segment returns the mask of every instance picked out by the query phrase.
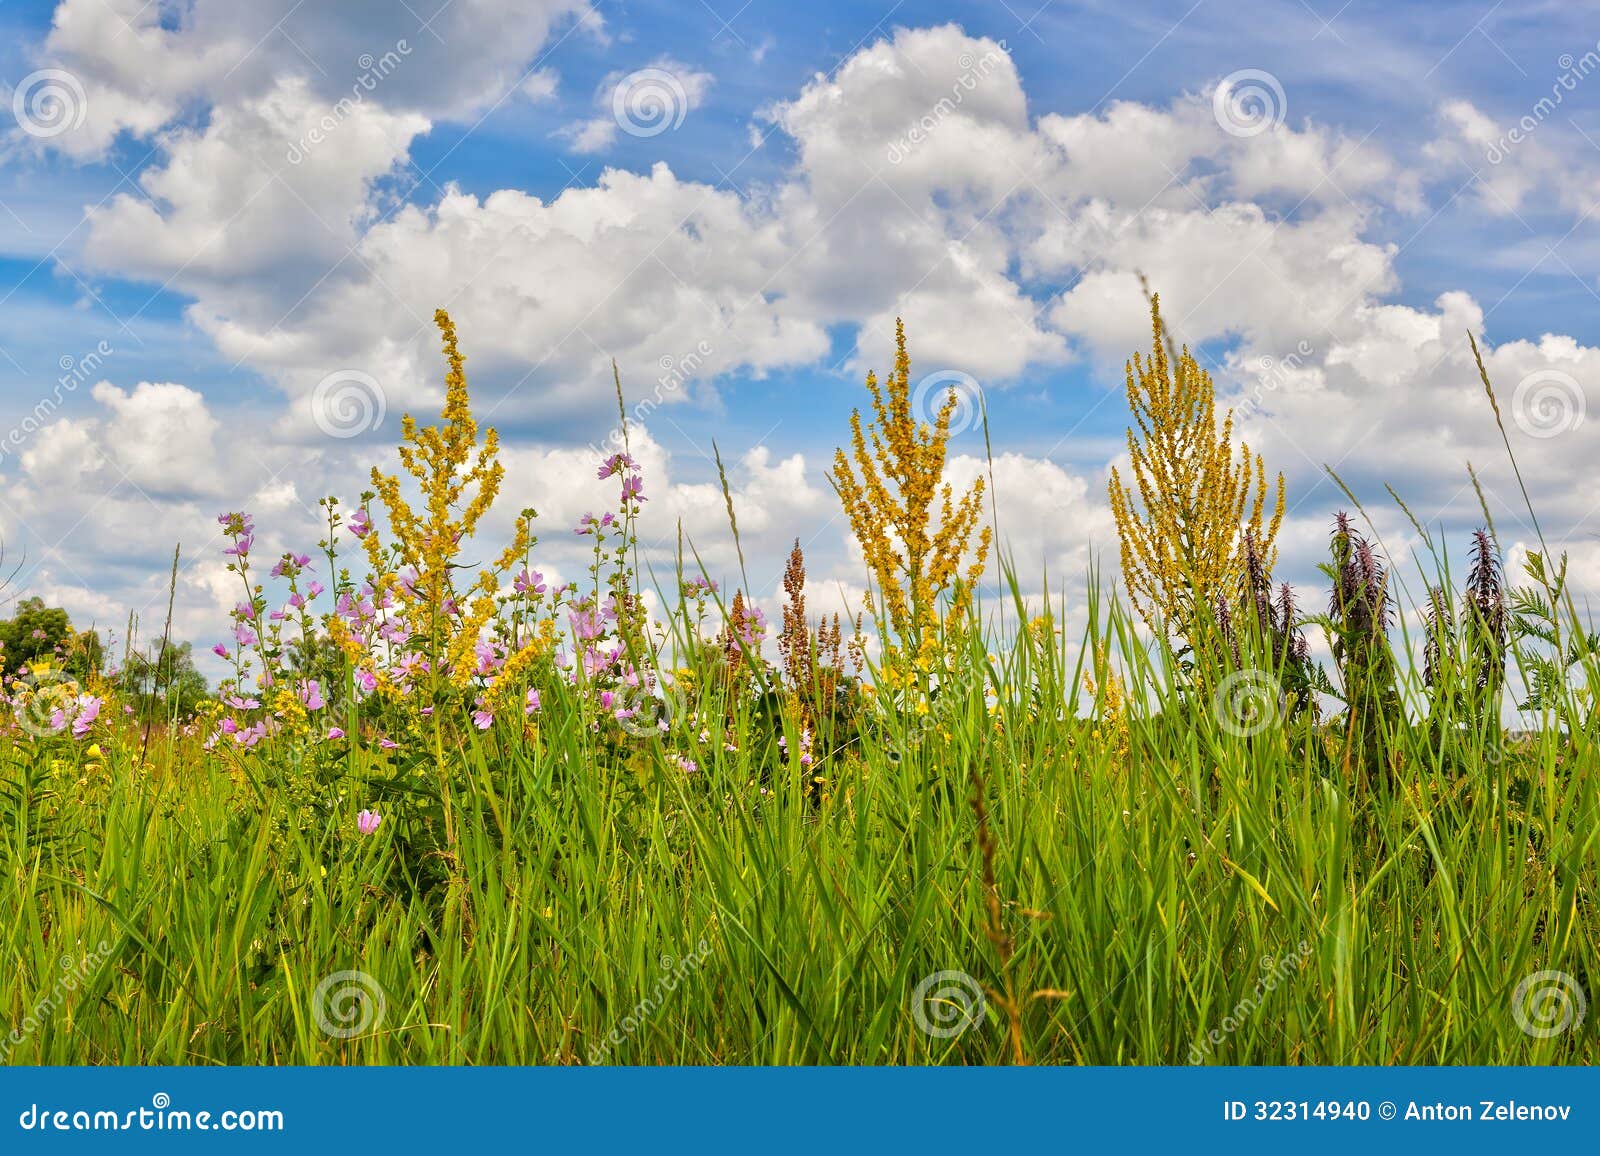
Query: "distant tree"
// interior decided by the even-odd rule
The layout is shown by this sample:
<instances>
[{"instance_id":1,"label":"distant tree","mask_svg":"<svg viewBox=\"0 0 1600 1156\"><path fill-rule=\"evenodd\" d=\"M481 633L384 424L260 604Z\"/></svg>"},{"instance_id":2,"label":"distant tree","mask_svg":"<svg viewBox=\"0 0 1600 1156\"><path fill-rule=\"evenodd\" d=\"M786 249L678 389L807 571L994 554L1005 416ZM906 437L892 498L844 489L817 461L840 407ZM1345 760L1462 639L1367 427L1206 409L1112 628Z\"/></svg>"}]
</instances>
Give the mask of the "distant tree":
<instances>
[{"instance_id":1,"label":"distant tree","mask_svg":"<svg viewBox=\"0 0 1600 1156\"><path fill-rule=\"evenodd\" d=\"M81 679L102 669L104 661L103 643L95 631L76 632L65 609L47 606L40 597L30 597L18 603L14 617L0 623L0 645L3 649L3 666L13 674L25 665L47 659L59 662L69 673Z\"/></svg>"},{"instance_id":2,"label":"distant tree","mask_svg":"<svg viewBox=\"0 0 1600 1156\"><path fill-rule=\"evenodd\" d=\"M191 643L169 643L163 649L157 647L154 654L135 651L131 654L119 677L119 691L125 703L134 707L137 718L143 723L189 719L209 693L207 682L195 666Z\"/></svg>"}]
</instances>

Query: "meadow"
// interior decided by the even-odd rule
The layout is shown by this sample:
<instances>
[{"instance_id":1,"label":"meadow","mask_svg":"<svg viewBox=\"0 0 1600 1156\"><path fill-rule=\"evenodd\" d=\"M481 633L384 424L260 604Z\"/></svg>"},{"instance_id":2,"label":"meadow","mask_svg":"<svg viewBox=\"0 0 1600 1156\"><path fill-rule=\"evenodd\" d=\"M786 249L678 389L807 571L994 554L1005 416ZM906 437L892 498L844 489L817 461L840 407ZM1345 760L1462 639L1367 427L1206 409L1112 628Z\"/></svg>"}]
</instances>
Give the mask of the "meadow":
<instances>
[{"instance_id":1,"label":"meadow","mask_svg":"<svg viewBox=\"0 0 1600 1156\"><path fill-rule=\"evenodd\" d=\"M240 596L221 655L233 672L190 716L154 661L138 710L83 635L7 669L8 720L0 744L1 1051L16 1064L1586 1064L1600 1054L1586 1000L1600 971L1598 644L1548 550L1507 575L1491 521L1467 544L1429 538L1422 559L1386 559L1358 504L1331 512L1327 590L1291 592L1272 583L1283 486L1236 438L1204 371L1168 340L1153 302L1152 347L1128 365L1129 457L1111 490L1124 550L1116 582L1091 575L1083 612L1007 566L980 485L955 493L942 477L952 399L927 423L910 412L908 354L869 387L831 475L870 572L872 598L857 622L809 615L800 546L790 560L781 622L704 577L690 548L650 610L637 541L650 484L623 447L595 467L617 485L616 506L574 528L594 545L587 578L561 588L538 573L538 523L527 513L485 566L479 523L502 494L495 435L477 426L453 326L441 312L447 401L435 425L405 421L397 474L377 470L360 500L325 502L326 537L300 554L258 558L249 511L220 515ZM1402 604L1395 568L1418 564L1430 583L1422 607ZM1468 547L1466 572L1454 574L1447 545Z\"/></svg>"}]
</instances>

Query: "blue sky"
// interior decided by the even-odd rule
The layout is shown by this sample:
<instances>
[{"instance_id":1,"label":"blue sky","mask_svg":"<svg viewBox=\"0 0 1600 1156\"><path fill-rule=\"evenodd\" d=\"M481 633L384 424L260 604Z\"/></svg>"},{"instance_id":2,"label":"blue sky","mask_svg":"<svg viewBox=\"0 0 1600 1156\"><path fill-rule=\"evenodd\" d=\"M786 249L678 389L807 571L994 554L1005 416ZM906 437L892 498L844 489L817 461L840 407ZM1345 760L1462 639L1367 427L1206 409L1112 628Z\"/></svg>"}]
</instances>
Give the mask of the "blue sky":
<instances>
[{"instance_id":1,"label":"blue sky","mask_svg":"<svg viewBox=\"0 0 1600 1156\"><path fill-rule=\"evenodd\" d=\"M525 458L525 484L555 485L576 468L571 453L609 430L615 405L598 365L615 355L632 399L648 395L660 358L684 356L693 312L746 319L716 338L711 368L646 422L664 474L663 517L703 520L712 440L734 461L760 443L770 456L738 470L766 567L795 533L815 541L821 571L847 586L854 568L823 475L868 364L883 364L886 317L907 315L916 369L967 372L984 390L997 452L1013 455L1016 521L1029 565L1078 569L1107 548L1102 479L1125 426L1120 364L1142 324L1125 293L1134 265L1151 274L1231 397L1303 342L1306 378L1276 384L1247 427L1298 496L1287 567L1308 578L1332 502L1319 466L1337 461L1376 502L1390 479L1453 530L1474 521L1463 465L1493 451L1457 339L1470 324L1493 346L1505 390L1541 371L1572 377L1583 406L1596 360L1600 79L1580 74L1555 110L1532 112L1600 40L1600 3L1305 2L766 4L763 0L628 4L342 4L327 13L282 3L9 2L0 7L0 79L9 91L46 67L65 71L83 92L85 125L53 138L5 127L0 201L0 425L15 427L50 393L63 363L108 342L103 391L74 388L0 463L0 532L30 559L22 581L84 614L108 617L150 601L149 564L179 536L202 546L205 516L264 494L279 502L285 540L304 533L318 492L351 488L394 437L402 408L425 409L439 378L426 325L329 322L339 309L417 317L450 303L465 340L480 400ZM344 368L370 374L385 388L387 420L353 438L319 439L293 418L319 377ZM306 165L284 169L273 133L350 92L364 54L405 41L405 59ZM671 75L682 122L656 135L617 132L610 97L643 68ZM915 122L988 52L1004 62L904 165L883 165L881 134ZM1243 73L1270 75L1279 93L1262 132L1219 132L1217 88ZM1523 446L1559 480L1594 428L1579 423ZM1594 563L1588 490L1555 495L1580 567ZM215 571L186 572L196 634L221 602ZM595 241L592 230L618 222L663 234L644 249ZM1538 126L1494 164L1485 145L1528 114ZM541 330L565 299L592 300L577 326ZM164 445L141 459L129 440L148 434ZM952 448L978 455L982 440L969 431Z\"/></svg>"}]
</instances>

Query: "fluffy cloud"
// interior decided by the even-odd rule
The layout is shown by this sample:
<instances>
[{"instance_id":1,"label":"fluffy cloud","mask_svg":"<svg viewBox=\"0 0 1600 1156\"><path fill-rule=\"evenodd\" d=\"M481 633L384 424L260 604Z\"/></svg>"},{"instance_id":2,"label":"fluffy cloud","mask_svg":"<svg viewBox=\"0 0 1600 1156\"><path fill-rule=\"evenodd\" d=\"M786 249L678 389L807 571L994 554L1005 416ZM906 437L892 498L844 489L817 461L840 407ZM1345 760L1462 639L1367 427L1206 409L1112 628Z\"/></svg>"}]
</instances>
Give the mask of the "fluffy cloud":
<instances>
[{"instance_id":1,"label":"fluffy cloud","mask_svg":"<svg viewBox=\"0 0 1600 1156\"><path fill-rule=\"evenodd\" d=\"M193 0L175 20L168 6L136 0L60 0L43 54L47 62L70 72L84 92L82 125L51 139L53 145L76 156L100 155L122 131L148 138L191 109L235 105L270 92L286 77L301 77L329 105L348 98L380 100L390 110L436 118L467 118L502 100L525 78L528 60L563 22L568 36L577 28L601 32L600 16L580 0L479 0L444 5L429 19L405 5L306 4L292 0Z\"/></svg>"},{"instance_id":2,"label":"fluffy cloud","mask_svg":"<svg viewBox=\"0 0 1600 1156\"><path fill-rule=\"evenodd\" d=\"M1377 225L1420 209L1422 190L1492 129L1467 105L1444 110L1445 133L1415 169L1329 125L1280 123L1246 136L1227 131L1214 113L1215 88L1161 107L1121 101L1094 113L1034 115L1005 46L949 27L895 31L760 115L793 146L794 164L772 184L745 194L682 178L660 163L641 173L608 167L595 182L546 199L515 189L397 199L392 181L433 119L476 106L517 70L563 5L545 5L476 80L465 72L400 83L424 67L412 56L370 98L339 111L339 92L303 73L220 76L210 55L248 30L220 17L168 32L143 15L137 52L93 75L130 104L110 119L135 133L199 95L214 103L204 127L168 127L142 196L122 196L92 215L87 254L103 273L172 283L195 298L188 317L228 356L258 371L289 399L291 415L259 450L307 464L300 486L343 484L355 475L350 444L300 443L317 384L333 370L358 369L378 382L392 411L425 406L438 376L432 309L448 306L472 355L480 412L517 423L535 398L543 415L579 412L605 401L613 356L631 394L677 403L712 400L726 380L812 365L833 353L836 328L857 336L847 364L885 364L897 315L908 319L920 367L969 371L991 387L1080 359L1104 366L1149 340L1140 272L1162 292L1170 323L1211 365L1251 444L1289 472L1298 509L1286 534L1300 574L1323 545L1321 466L1328 463L1366 494L1391 480L1425 519L1472 519L1466 462L1478 467L1510 537L1519 530L1513 484L1465 337L1484 330L1484 309L1466 293L1443 293L1431 305L1397 304L1396 252ZM1556 334L1484 347L1511 438L1530 477L1551 494L1562 538L1579 533L1600 495L1586 471L1577 420L1600 352ZM1093 559L1115 560L1100 474L1001 449L993 464L1001 520L1025 582L1045 571L1074 582ZM814 581L858 578L817 464L756 449L735 465L735 505L748 553L771 576L798 523L817 536ZM666 562L679 524L725 574L735 563L719 486L693 481L643 432L637 448L653 481L651 558ZM96 395L108 416L66 424L37 442L33 464L96 486L109 461L128 474L154 466L114 447L105 425L181 401L139 388ZM562 527L607 499L587 451L513 441L507 452L510 492L532 494L547 522ZM1537 147L1487 179L1513 208L1560 178ZM52 46L86 61L119 54L76 24ZM139 95L133 79L165 53L177 62L166 90ZM331 137L290 162L290 150L331 116ZM958 455L953 477L988 476L989 462ZM663 367L693 360L686 382L662 389ZM185 482L198 494L215 475L196 462ZM558 566L581 566L577 554L550 538ZM267 36L268 60L290 51Z\"/></svg>"}]
</instances>

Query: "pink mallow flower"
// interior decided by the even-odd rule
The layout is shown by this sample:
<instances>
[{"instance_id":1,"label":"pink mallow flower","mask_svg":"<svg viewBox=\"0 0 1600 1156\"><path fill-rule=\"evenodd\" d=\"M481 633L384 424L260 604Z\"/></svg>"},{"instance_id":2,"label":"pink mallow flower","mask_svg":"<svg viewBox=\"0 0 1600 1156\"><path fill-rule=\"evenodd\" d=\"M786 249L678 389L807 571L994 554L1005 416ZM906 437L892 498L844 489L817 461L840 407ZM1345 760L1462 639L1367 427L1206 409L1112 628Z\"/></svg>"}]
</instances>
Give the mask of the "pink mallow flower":
<instances>
[{"instance_id":1,"label":"pink mallow flower","mask_svg":"<svg viewBox=\"0 0 1600 1156\"><path fill-rule=\"evenodd\" d=\"M304 683L299 691L299 699L309 712L319 710L327 705L322 696L318 680L313 679Z\"/></svg>"},{"instance_id":2,"label":"pink mallow flower","mask_svg":"<svg viewBox=\"0 0 1600 1156\"><path fill-rule=\"evenodd\" d=\"M357 815L357 828L359 833L364 836L369 836L375 833L382 821L382 816L375 812L363 808Z\"/></svg>"}]
</instances>

